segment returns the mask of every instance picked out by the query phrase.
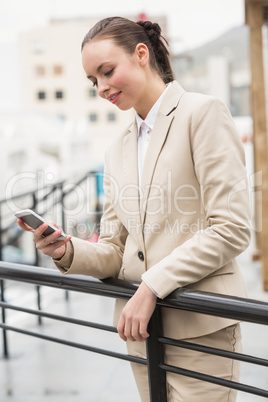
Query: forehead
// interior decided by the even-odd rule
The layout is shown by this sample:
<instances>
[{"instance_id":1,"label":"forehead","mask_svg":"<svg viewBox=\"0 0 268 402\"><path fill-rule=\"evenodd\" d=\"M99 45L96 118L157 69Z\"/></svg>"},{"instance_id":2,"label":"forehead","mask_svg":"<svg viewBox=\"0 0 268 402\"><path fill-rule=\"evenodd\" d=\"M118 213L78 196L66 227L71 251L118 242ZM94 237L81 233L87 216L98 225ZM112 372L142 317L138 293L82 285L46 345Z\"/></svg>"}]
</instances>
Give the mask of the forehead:
<instances>
[{"instance_id":1,"label":"forehead","mask_svg":"<svg viewBox=\"0 0 268 402\"><path fill-rule=\"evenodd\" d=\"M113 40L109 39L100 39L102 40L91 41L85 44L82 51L82 61L85 71L90 70L92 72L97 70L99 66L105 63L113 62L123 58L127 58L129 56L125 50L121 47L116 44Z\"/></svg>"}]
</instances>

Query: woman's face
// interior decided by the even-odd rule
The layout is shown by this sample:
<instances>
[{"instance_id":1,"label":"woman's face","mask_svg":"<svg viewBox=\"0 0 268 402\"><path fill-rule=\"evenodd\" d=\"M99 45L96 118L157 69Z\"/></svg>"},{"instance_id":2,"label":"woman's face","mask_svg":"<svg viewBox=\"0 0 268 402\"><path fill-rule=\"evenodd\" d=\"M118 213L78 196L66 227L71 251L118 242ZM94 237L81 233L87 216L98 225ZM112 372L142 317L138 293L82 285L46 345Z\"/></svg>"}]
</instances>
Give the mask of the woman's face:
<instances>
[{"instance_id":1,"label":"woman's face","mask_svg":"<svg viewBox=\"0 0 268 402\"><path fill-rule=\"evenodd\" d=\"M82 61L84 69L88 78L96 88L100 96L114 104L122 110L127 110L133 107L138 111L142 104L146 93L146 75L144 66L148 63L144 63L144 49L141 44L141 52L138 47L132 55L128 54L125 50L117 45L109 38L90 42L85 45L82 51Z\"/></svg>"}]
</instances>

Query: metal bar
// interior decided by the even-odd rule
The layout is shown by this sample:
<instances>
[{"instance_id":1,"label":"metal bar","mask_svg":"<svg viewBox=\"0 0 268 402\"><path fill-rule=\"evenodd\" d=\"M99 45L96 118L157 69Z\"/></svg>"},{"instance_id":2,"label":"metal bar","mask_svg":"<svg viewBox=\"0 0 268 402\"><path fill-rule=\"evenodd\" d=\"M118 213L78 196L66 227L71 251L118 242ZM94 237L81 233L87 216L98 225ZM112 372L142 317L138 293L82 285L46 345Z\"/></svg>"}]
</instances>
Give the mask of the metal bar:
<instances>
[{"instance_id":1,"label":"metal bar","mask_svg":"<svg viewBox=\"0 0 268 402\"><path fill-rule=\"evenodd\" d=\"M8 309L26 313L34 315L39 315L42 317L51 319L64 322L70 323L91 328L99 329L110 332L117 333L117 331L115 327L102 324L95 323L93 322L76 319L49 313L42 311L29 309L27 308L11 305L5 302L0 302L0 306L5 309Z\"/></svg>"},{"instance_id":2,"label":"metal bar","mask_svg":"<svg viewBox=\"0 0 268 402\"><path fill-rule=\"evenodd\" d=\"M7 334L5 329L4 328L2 332L3 334L3 344L4 358L6 358L6 360L9 356L8 347ZM1 294L1 302L4 302L4 281L2 280L0 280ZM2 320L2 324L5 324L6 320L6 315L5 310L3 307L1 313Z\"/></svg>"},{"instance_id":3,"label":"metal bar","mask_svg":"<svg viewBox=\"0 0 268 402\"><path fill-rule=\"evenodd\" d=\"M162 334L162 322L161 309L157 306L152 316L148 326L148 331L150 335L146 342L147 359L148 375L150 398L151 402L167 402L166 381L166 373L159 368L160 363L164 361L163 345L158 342L158 334Z\"/></svg>"},{"instance_id":4,"label":"metal bar","mask_svg":"<svg viewBox=\"0 0 268 402\"><path fill-rule=\"evenodd\" d=\"M104 281L100 281L93 278L80 275L65 276L52 269L44 269L36 267L22 266L19 264L0 262L0 278L13 280L35 284L99 295L103 296L127 299L133 295L138 286L129 282L116 279L108 279ZM218 295L212 293L189 291L185 289L180 289L164 300L157 303L159 312L161 309L158 307L167 307L184 309L188 311L195 311L206 314L226 316L243 320L267 325L268 304L260 301ZM212 382L216 384L236 389L261 396L268 396L268 391L242 384L235 383L203 374L194 372L177 367L170 366L160 362L157 366L161 369L188 376L204 381ZM0 323L0 327L6 330L8 329L54 341L55 338L32 334L31 332L8 326ZM163 361L161 356L155 357L148 340L148 350L147 354L150 361ZM157 336L157 330L158 326L154 326L150 331L153 341L153 335L160 339L160 343L167 338ZM106 353L95 348L85 347L89 350L99 353ZM58 340L56 339L57 342L73 346L76 344ZM150 380L152 393L154 389L154 380ZM207 351L212 353L213 349L209 348ZM224 311L221 315L217 310ZM158 400L153 396L153 402ZM244 360L252 358L246 356ZM262 358L259 362L263 363ZM223 353L216 350L217 353Z\"/></svg>"},{"instance_id":5,"label":"metal bar","mask_svg":"<svg viewBox=\"0 0 268 402\"><path fill-rule=\"evenodd\" d=\"M180 288L175 291L165 299L158 303L165 307L171 307L194 312L238 320L254 323L266 325L268 324L268 303L252 299L242 298L200 291L196 291Z\"/></svg>"},{"instance_id":6,"label":"metal bar","mask_svg":"<svg viewBox=\"0 0 268 402\"><path fill-rule=\"evenodd\" d=\"M2 199L0 199L0 204L6 203L7 201L12 200L17 200L15 199L26 197L32 195L34 193L36 193L36 189L35 189L28 191L24 192L14 195L11 196L13 197L6 197ZM58 181L53 184L53 187L56 186L61 183L63 183L66 181Z\"/></svg>"},{"instance_id":7,"label":"metal bar","mask_svg":"<svg viewBox=\"0 0 268 402\"><path fill-rule=\"evenodd\" d=\"M1 203L0 206L0 259L1 261L3 257L2 254L3 254L2 250L3 245L2 240L2 214ZM7 335L5 330L2 331L3 339L3 343L4 357L7 358L8 358L8 350L7 339ZM1 279L0 281L1 301L4 301L4 281ZM4 309L1 310L2 323L4 324L6 321L6 314Z\"/></svg>"},{"instance_id":8,"label":"metal bar","mask_svg":"<svg viewBox=\"0 0 268 402\"><path fill-rule=\"evenodd\" d=\"M16 281L41 285L51 287L76 291L78 292L94 294L107 297L127 299L131 297L137 289L137 286L126 281L120 280L111 280L111 284L109 284L109 280L101 281L87 276L79 275L72 275L68 276L60 274L56 269L43 268L24 265L22 269L21 264L17 264L0 261L0 278L5 279L10 279Z\"/></svg>"},{"instance_id":9,"label":"metal bar","mask_svg":"<svg viewBox=\"0 0 268 402\"><path fill-rule=\"evenodd\" d=\"M20 264L16 264L4 262L0 262L0 278L7 279L53 287L115 298L127 299L131 297L137 289L137 285L131 283L123 280L115 279L108 279L101 281L87 276L79 275L63 275L53 269L24 266L22 268ZM251 299L232 297L212 293L179 289L167 297L163 300L158 300L158 305L163 307L176 308L188 311L194 311L199 313L224 317L238 320L266 325L268 324L268 303Z\"/></svg>"},{"instance_id":10,"label":"metal bar","mask_svg":"<svg viewBox=\"0 0 268 402\"><path fill-rule=\"evenodd\" d=\"M37 285L36 288L37 302L37 306L40 311L41 309L41 301L40 286ZM38 203L35 191L32 195L32 200L33 210L37 209ZM34 248L35 252L35 265L38 266L39 266L39 255L38 250L35 246ZM40 325L42 324L42 320L39 314L38 319L38 324Z\"/></svg>"},{"instance_id":11,"label":"metal bar","mask_svg":"<svg viewBox=\"0 0 268 402\"><path fill-rule=\"evenodd\" d=\"M40 286L36 286L37 296L37 306L39 311L41 311L41 297ZM40 315L39 313L38 318L38 324L41 325L42 325L41 313Z\"/></svg>"},{"instance_id":12,"label":"metal bar","mask_svg":"<svg viewBox=\"0 0 268 402\"><path fill-rule=\"evenodd\" d=\"M62 339L26 330L0 323L0 328L11 331L27 335L54 342L68 346L77 348L104 355L136 363L144 365L148 365L146 359L140 358L135 356L127 355L120 353L94 347L93 347L78 343L69 341Z\"/></svg>"},{"instance_id":13,"label":"metal bar","mask_svg":"<svg viewBox=\"0 0 268 402\"><path fill-rule=\"evenodd\" d=\"M60 191L60 198L61 214L61 226L64 232L66 231L66 227L65 212L64 203L65 199L63 190L63 186L62 185L58 187Z\"/></svg>"},{"instance_id":14,"label":"metal bar","mask_svg":"<svg viewBox=\"0 0 268 402\"><path fill-rule=\"evenodd\" d=\"M88 174L93 174L96 172L90 172L88 173L75 183L74 183L72 187L67 190L63 192L64 197L68 195L77 187L86 180L87 180L88 176Z\"/></svg>"},{"instance_id":15,"label":"metal bar","mask_svg":"<svg viewBox=\"0 0 268 402\"><path fill-rule=\"evenodd\" d=\"M61 183L58 187L60 191L60 198L61 200L59 206L60 204L61 212L61 226L64 233L66 233L66 218L64 202L65 202L65 198L63 190L63 183ZM65 300L68 301L69 299L69 293L66 289L65 294Z\"/></svg>"},{"instance_id":16,"label":"metal bar","mask_svg":"<svg viewBox=\"0 0 268 402\"><path fill-rule=\"evenodd\" d=\"M215 355L223 357L237 360L245 362L263 366L268 367L268 359L257 358L253 356L243 354L215 348L197 344L192 343L184 341L169 338L161 337L158 340L159 342L164 344L191 350L198 351Z\"/></svg>"},{"instance_id":17,"label":"metal bar","mask_svg":"<svg viewBox=\"0 0 268 402\"><path fill-rule=\"evenodd\" d=\"M160 364L160 368L166 371L172 372L178 374L193 378L203 381L205 381L230 388L264 397L268 397L268 391L255 387L246 385L246 384L239 383L224 379L197 372L190 370L172 366L167 364Z\"/></svg>"}]
</instances>

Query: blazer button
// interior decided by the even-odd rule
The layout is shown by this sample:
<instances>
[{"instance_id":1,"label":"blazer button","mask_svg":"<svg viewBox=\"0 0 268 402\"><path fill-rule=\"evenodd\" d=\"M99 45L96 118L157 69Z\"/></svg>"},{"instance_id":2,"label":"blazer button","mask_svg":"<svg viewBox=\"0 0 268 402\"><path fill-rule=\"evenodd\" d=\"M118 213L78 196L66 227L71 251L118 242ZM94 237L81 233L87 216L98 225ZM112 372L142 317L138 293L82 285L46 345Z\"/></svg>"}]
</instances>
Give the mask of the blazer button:
<instances>
[{"instance_id":1,"label":"blazer button","mask_svg":"<svg viewBox=\"0 0 268 402\"><path fill-rule=\"evenodd\" d=\"M138 258L142 261L144 261L144 256L143 252L139 251L138 254Z\"/></svg>"}]
</instances>

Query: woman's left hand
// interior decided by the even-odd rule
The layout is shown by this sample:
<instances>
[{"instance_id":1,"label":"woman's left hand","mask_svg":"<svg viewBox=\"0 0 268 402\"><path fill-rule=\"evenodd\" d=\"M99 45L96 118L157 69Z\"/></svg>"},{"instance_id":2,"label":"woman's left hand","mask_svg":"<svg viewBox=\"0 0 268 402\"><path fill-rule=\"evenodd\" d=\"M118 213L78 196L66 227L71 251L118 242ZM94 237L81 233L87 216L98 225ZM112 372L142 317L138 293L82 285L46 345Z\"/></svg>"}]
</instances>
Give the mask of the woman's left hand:
<instances>
[{"instance_id":1,"label":"woman's left hand","mask_svg":"<svg viewBox=\"0 0 268 402\"><path fill-rule=\"evenodd\" d=\"M157 296L153 292L146 284L145 282L142 282L137 291L127 303L124 308L121 315L117 328L120 338L125 341L129 340L134 341L145 341L149 336L147 329L148 323L154 311L156 304L157 300Z\"/></svg>"}]
</instances>

